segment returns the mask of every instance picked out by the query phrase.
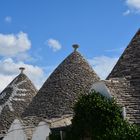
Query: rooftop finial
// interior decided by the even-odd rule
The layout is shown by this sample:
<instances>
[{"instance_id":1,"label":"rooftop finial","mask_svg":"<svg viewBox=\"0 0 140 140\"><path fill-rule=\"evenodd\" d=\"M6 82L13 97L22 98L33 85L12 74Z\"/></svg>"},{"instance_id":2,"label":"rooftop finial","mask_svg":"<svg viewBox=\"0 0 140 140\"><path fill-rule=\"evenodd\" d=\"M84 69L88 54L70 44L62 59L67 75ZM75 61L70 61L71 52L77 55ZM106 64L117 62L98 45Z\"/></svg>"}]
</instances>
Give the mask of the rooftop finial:
<instances>
[{"instance_id":1,"label":"rooftop finial","mask_svg":"<svg viewBox=\"0 0 140 140\"><path fill-rule=\"evenodd\" d=\"M79 45L77 44L73 44L74 51L76 51L79 47Z\"/></svg>"},{"instance_id":2,"label":"rooftop finial","mask_svg":"<svg viewBox=\"0 0 140 140\"><path fill-rule=\"evenodd\" d=\"M22 75L24 73L22 72L26 69L24 67L20 67L19 69L21 72Z\"/></svg>"}]
</instances>

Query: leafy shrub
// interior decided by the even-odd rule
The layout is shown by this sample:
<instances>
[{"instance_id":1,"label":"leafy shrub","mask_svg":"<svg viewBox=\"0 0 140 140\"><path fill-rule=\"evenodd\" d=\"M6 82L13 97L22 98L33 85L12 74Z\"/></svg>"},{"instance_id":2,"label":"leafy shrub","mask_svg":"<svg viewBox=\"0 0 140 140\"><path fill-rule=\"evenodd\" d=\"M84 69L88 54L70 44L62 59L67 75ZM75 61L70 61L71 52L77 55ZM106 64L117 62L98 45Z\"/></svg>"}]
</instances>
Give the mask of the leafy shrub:
<instances>
[{"instance_id":1,"label":"leafy shrub","mask_svg":"<svg viewBox=\"0 0 140 140\"><path fill-rule=\"evenodd\" d=\"M118 106L116 102L113 98L109 99L94 91L93 92L87 95L82 95L79 99L79 101L75 104L74 109L75 115L72 121L72 125L70 131L67 132L66 139L69 140L80 140L85 138L89 138L92 140L140 140L140 128L135 125L129 124L127 121L123 120L122 115L121 107Z\"/></svg>"}]
</instances>

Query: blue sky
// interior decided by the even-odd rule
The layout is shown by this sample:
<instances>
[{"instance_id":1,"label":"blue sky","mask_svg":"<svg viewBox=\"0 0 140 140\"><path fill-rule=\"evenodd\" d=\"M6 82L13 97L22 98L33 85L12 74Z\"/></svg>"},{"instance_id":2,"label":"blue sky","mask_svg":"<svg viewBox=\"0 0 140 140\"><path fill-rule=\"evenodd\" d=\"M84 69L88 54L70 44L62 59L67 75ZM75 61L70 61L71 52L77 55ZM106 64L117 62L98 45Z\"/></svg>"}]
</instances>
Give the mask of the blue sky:
<instances>
[{"instance_id":1,"label":"blue sky","mask_svg":"<svg viewBox=\"0 0 140 140\"><path fill-rule=\"evenodd\" d=\"M19 73L18 67L22 66L26 66L26 72L29 77L35 84L39 88L56 66L73 51L72 44L76 43L80 45L79 52L81 52L90 63L98 74L103 79L107 76L119 57L134 35L140 26L140 0L77 0L8 0L1 0L0 3L0 78L2 79L0 83L0 91Z\"/></svg>"}]
</instances>

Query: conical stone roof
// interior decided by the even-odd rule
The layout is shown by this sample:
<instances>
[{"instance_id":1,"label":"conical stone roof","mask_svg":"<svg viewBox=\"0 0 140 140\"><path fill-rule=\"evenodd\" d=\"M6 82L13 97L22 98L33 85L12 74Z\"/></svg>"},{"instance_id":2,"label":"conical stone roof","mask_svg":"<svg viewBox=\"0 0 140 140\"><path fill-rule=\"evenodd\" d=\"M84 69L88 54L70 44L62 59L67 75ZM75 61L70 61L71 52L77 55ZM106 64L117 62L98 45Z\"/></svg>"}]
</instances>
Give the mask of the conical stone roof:
<instances>
[{"instance_id":1,"label":"conical stone roof","mask_svg":"<svg viewBox=\"0 0 140 140\"><path fill-rule=\"evenodd\" d=\"M0 94L0 133L2 130L7 131L9 128L11 124L16 117L20 117L23 112L23 111L29 104L34 96L36 95L37 91L35 87L27 76L22 72L24 70L22 69L21 68L21 73L3 90Z\"/></svg>"},{"instance_id":2,"label":"conical stone roof","mask_svg":"<svg viewBox=\"0 0 140 140\"><path fill-rule=\"evenodd\" d=\"M35 97L33 99L29 106L25 111L23 114L23 117L30 116L46 117L48 119L60 117L64 115L72 114L73 112L72 108L75 101L76 101L80 94L87 94L93 83L99 81L99 78L92 68L88 63L78 51L76 51L77 47L75 44L75 50L58 66L46 81Z\"/></svg>"},{"instance_id":3,"label":"conical stone roof","mask_svg":"<svg viewBox=\"0 0 140 140\"><path fill-rule=\"evenodd\" d=\"M130 43L127 47L123 53L115 66L110 74L107 79L112 78L120 77L124 77L128 80L133 82L131 83L140 84L140 30L138 30L138 31L133 38Z\"/></svg>"},{"instance_id":4,"label":"conical stone roof","mask_svg":"<svg viewBox=\"0 0 140 140\"><path fill-rule=\"evenodd\" d=\"M122 95L125 95L125 98L122 99L122 97L120 96L126 108L126 111L128 115L129 120L134 123L140 124L140 30L138 30L138 31L135 35L131 41L128 46L123 53L115 66L112 71L109 75L107 79L121 78L125 78L129 84L126 90L126 86L124 90L126 93ZM117 93L120 94L122 93Z\"/></svg>"}]
</instances>

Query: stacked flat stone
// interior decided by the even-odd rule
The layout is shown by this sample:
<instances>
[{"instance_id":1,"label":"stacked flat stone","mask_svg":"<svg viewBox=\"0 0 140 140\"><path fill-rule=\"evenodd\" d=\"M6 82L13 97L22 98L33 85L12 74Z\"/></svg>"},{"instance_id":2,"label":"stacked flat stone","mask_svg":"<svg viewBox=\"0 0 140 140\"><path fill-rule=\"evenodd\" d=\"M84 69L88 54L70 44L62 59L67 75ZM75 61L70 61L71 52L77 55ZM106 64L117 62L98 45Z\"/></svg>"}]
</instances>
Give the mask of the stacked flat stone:
<instances>
[{"instance_id":1,"label":"stacked flat stone","mask_svg":"<svg viewBox=\"0 0 140 140\"><path fill-rule=\"evenodd\" d=\"M93 83L98 81L100 80L96 73L94 72L92 68L79 52L77 50L78 46L74 44L74 52L71 53L54 71L46 81L35 97L33 99L29 106L25 111L23 114L23 117L30 116L34 116L43 117L48 119L55 118L60 118L64 115L73 114L73 110L72 108L74 104L78 98L81 94L87 94Z\"/></svg>"},{"instance_id":2,"label":"stacked flat stone","mask_svg":"<svg viewBox=\"0 0 140 140\"><path fill-rule=\"evenodd\" d=\"M110 74L107 79L118 78L125 78L127 82L128 83L127 88L124 94L128 96L124 98L120 95L123 94L123 92L121 93L121 90L118 96L118 100L123 100L124 104L126 108L126 112L130 119L129 120L134 123L139 124L140 124L140 29L133 38L132 40L120 58ZM124 88L126 88L125 86Z\"/></svg>"},{"instance_id":3,"label":"stacked flat stone","mask_svg":"<svg viewBox=\"0 0 140 140\"><path fill-rule=\"evenodd\" d=\"M125 107L127 112L126 111L127 115L126 113L126 119L130 121L128 122L134 123L134 119L132 115L131 115L133 111L133 109L131 107L129 103L130 101L130 97L131 99L131 103L136 101L132 94L133 90L133 89L130 88L130 82L128 81L124 78L112 78L114 79L106 80L104 82L109 90L112 97L116 99L117 102L122 108Z\"/></svg>"},{"instance_id":4,"label":"stacked flat stone","mask_svg":"<svg viewBox=\"0 0 140 140\"><path fill-rule=\"evenodd\" d=\"M0 131L1 133L5 132L6 133L9 128L14 120L16 118L20 117L24 110L29 104L34 96L36 95L37 91L35 87L27 76L21 70L21 73L5 88L0 94Z\"/></svg>"}]
</instances>

